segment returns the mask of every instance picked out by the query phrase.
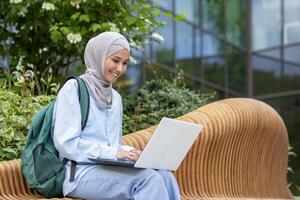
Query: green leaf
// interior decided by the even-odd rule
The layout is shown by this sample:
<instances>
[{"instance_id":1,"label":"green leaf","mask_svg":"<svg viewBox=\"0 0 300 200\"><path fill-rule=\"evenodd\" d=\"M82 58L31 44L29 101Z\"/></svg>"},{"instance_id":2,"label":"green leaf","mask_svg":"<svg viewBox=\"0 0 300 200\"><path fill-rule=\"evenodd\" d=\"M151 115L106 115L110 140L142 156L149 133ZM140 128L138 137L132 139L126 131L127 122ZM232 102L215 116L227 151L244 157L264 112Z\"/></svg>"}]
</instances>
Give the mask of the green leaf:
<instances>
[{"instance_id":1,"label":"green leaf","mask_svg":"<svg viewBox=\"0 0 300 200\"><path fill-rule=\"evenodd\" d=\"M74 21L76 21L80 15L82 13L79 12L74 13L73 16L72 14L70 18Z\"/></svg>"},{"instance_id":2,"label":"green leaf","mask_svg":"<svg viewBox=\"0 0 300 200\"><path fill-rule=\"evenodd\" d=\"M101 25L99 24L92 24L91 29L93 32L97 32L97 31L101 30Z\"/></svg>"},{"instance_id":3,"label":"green leaf","mask_svg":"<svg viewBox=\"0 0 300 200\"><path fill-rule=\"evenodd\" d=\"M71 32L70 28L66 27L61 27L60 30L64 35L66 35Z\"/></svg>"},{"instance_id":4,"label":"green leaf","mask_svg":"<svg viewBox=\"0 0 300 200\"><path fill-rule=\"evenodd\" d=\"M186 19L187 13L182 13L173 18L175 21L184 21Z\"/></svg>"},{"instance_id":5,"label":"green leaf","mask_svg":"<svg viewBox=\"0 0 300 200\"><path fill-rule=\"evenodd\" d=\"M89 23L90 21L90 19L88 15L81 15L79 19L79 21L83 21Z\"/></svg>"},{"instance_id":6,"label":"green leaf","mask_svg":"<svg viewBox=\"0 0 300 200\"><path fill-rule=\"evenodd\" d=\"M62 39L63 36L61 32L57 31L52 31L51 34L51 38L53 42L57 42Z\"/></svg>"}]
</instances>

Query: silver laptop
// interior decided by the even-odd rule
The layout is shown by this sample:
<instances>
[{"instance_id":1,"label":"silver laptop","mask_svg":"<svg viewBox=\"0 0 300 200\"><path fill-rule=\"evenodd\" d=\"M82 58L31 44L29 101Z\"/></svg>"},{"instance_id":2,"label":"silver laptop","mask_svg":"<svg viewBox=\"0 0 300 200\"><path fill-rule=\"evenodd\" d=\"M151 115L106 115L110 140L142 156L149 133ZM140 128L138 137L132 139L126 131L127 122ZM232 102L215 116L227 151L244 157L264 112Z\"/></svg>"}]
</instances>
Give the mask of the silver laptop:
<instances>
[{"instance_id":1,"label":"silver laptop","mask_svg":"<svg viewBox=\"0 0 300 200\"><path fill-rule=\"evenodd\" d=\"M158 126L148 142L145 147L138 159L135 161L128 159L123 159L125 158L115 160L107 159L97 159L89 158L93 161L97 164L124 166L128 167L141 168L166 169L176 171L194 142L197 138L202 130L203 126L201 125L164 117L160 122Z\"/></svg>"}]
</instances>

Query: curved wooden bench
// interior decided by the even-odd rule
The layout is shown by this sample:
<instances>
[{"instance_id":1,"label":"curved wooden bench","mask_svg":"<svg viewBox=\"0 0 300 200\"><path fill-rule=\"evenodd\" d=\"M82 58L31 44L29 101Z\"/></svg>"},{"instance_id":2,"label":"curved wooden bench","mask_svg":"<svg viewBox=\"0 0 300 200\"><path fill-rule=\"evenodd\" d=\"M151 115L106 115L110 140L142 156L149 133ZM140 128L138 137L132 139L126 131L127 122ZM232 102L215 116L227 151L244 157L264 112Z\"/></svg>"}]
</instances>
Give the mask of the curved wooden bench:
<instances>
[{"instance_id":1,"label":"curved wooden bench","mask_svg":"<svg viewBox=\"0 0 300 200\"><path fill-rule=\"evenodd\" d=\"M192 112L178 118L180 120L203 124L204 128L178 170L174 173L178 181L183 199L240 199L244 198L251 199L294 199L287 187L286 175L287 171L288 147L288 137L286 128L283 121L274 109L262 102L256 100L243 98L234 98L215 102L202 107ZM27 199L40 198L34 193L28 189L21 174L20 168L18 159L13 161L0 162L0 199ZM123 137L123 143L143 149L146 143L149 139L156 126L130 134Z\"/></svg>"}]
</instances>

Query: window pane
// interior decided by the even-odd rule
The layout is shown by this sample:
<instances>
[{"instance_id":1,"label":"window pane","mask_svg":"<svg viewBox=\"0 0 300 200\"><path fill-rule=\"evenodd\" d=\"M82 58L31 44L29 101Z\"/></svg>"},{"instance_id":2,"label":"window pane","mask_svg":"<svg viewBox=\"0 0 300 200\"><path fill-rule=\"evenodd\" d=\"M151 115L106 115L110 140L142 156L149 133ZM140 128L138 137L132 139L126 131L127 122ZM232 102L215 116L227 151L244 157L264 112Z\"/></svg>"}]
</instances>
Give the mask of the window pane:
<instances>
[{"instance_id":1,"label":"window pane","mask_svg":"<svg viewBox=\"0 0 300 200\"><path fill-rule=\"evenodd\" d=\"M201 31L198 29L196 29L195 34L195 45L194 43L195 47L195 55L196 57L200 57L201 55Z\"/></svg>"},{"instance_id":2,"label":"window pane","mask_svg":"<svg viewBox=\"0 0 300 200\"><path fill-rule=\"evenodd\" d=\"M243 47L245 46L245 40L246 32L245 34L246 10L246 1L228 0L226 3L226 39L230 42L238 46Z\"/></svg>"},{"instance_id":3,"label":"window pane","mask_svg":"<svg viewBox=\"0 0 300 200\"><path fill-rule=\"evenodd\" d=\"M164 37L164 41L161 43L153 42L153 61L164 64L168 66L172 66L173 64L173 39L172 22L170 18L169 17L162 16L161 15L160 20L169 23L165 26L161 27L156 31Z\"/></svg>"},{"instance_id":4,"label":"window pane","mask_svg":"<svg viewBox=\"0 0 300 200\"><path fill-rule=\"evenodd\" d=\"M224 68L225 62L223 57L211 57L213 58L208 58L204 60L205 65L204 66L204 70L205 70L204 74L205 80L206 80L215 84L217 84L223 86L224 86Z\"/></svg>"},{"instance_id":5,"label":"window pane","mask_svg":"<svg viewBox=\"0 0 300 200\"><path fill-rule=\"evenodd\" d=\"M284 20L284 43L287 44L298 42L300 41L300 33L299 35L300 29L300 11L299 13L300 7L300 1L294 1L288 0L290 1L284 1L284 15L285 13Z\"/></svg>"},{"instance_id":6,"label":"window pane","mask_svg":"<svg viewBox=\"0 0 300 200\"><path fill-rule=\"evenodd\" d=\"M247 83L246 80L247 80L246 75L246 57L245 55L240 53L235 53L237 54L232 54L227 56L228 76L228 85L229 89L242 94L246 94Z\"/></svg>"},{"instance_id":7,"label":"window pane","mask_svg":"<svg viewBox=\"0 0 300 200\"><path fill-rule=\"evenodd\" d=\"M269 1L263 0L256 0L252 1L252 25L253 45L253 49L256 50L280 45L280 0L273 0L271 4Z\"/></svg>"},{"instance_id":8,"label":"window pane","mask_svg":"<svg viewBox=\"0 0 300 200\"><path fill-rule=\"evenodd\" d=\"M146 73L146 81L150 81L156 78L163 76L165 78L171 78L172 76L171 72L168 71L168 70L161 68L158 67L154 65L146 65L146 69L145 67Z\"/></svg>"},{"instance_id":9,"label":"window pane","mask_svg":"<svg viewBox=\"0 0 300 200\"><path fill-rule=\"evenodd\" d=\"M217 100L220 100L225 98L225 93L223 91L215 89L211 87L207 86L205 86L203 92L202 90L203 94L215 94L215 98L213 99Z\"/></svg>"},{"instance_id":10,"label":"window pane","mask_svg":"<svg viewBox=\"0 0 300 200\"><path fill-rule=\"evenodd\" d=\"M194 76L196 71L197 71L197 67L196 69L193 59L184 59L177 61L177 68L180 69L181 69L186 73Z\"/></svg>"},{"instance_id":11,"label":"window pane","mask_svg":"<svg viewBox=\"0 0 300 200\"><path fill-rule=\"evenodd\" d=\"M219 1L203 0L205 1L201 1L202 3L203 9L203 24L204 28L216 34L223 36L225 36L224 32L225 28L224 29L225 21L225 2L223 1Z\"/></svg>"},{"instance_id":12,"label":"window pane","mask_svg":"<svg viewBox=\"0 0 300 200\"><path fill-rule=\"evenodd\" d=\"M176 27L176 56L177 60L185 59L189 59L193 57L193 28L191 25L184 22L177 22Z\"/></svg>"},{"instance_id":13,"label":"window pane","mask_svg":"<svg viewBox=\"0 0 300 200\"><path fill-rule=\"evenodd\" d=\"M226 52L224 49L225 48L224 45L220 44L222 43L214 37L208 34L204 34L204 38L203 45L204 45L203 52L203 56L217 55L220 54L225 51Z\"/></svg>"},{"instance_id":14,"label":"window pane","mask_svg":"<svg viewBox=\"0 0 300 200\"><path fill-rule=\"evenodd\" d=\"M266 59L258 56L253 56L252 58L253 70L253 81L254 95L259 95L273 93L280 92L280 75L281 71L280 66L280 62L275 61L270 59Z\"/></svg>"},{"instance_id":15,"label":"window pane","mask_svg":"<svg viewBox=\"0 0 300 200\"><path fill-rule=\"evenodd\" d=\"M280 50L281 49L277 48L272 50L262 51L258 52L259 55L263 55L274 58L279 59L280 59Z\"/></svg>"},{"instance_id":16,"label":"window pane","mask_svg":"<svg viewBox=\"0 0 300 200\"><path fill-rule=\"evenodd\" d=\"M154 0L154 3L157 5L161 6L161 7L166 9L170 11L172 11L172 0Z\"/></svg>"},{"instance_id":17,"label":"window pane","mask_svg":"<svg viewBox=\"0 0 300 200\"><path fill-rule=\"evenodd\" d=\"M298 63L300 64L300 46L298 45L299 46L295 46L285 47L284 50L284 60L287 61Z\"/></svg>"},{"instance_id":18,"label":"window pane","mask_svg":"<svg viewBox=\"0 0 300 200\"><path fill-rule=\"evenodd\" d=\"M291 65L287 64L284 65L283 82L283 86L282 91L293 90L300 90L300 66Z\"/></svg>"},{"instance_id":19,"label":"window pane","mask_svg":"<svg viewBox=\"0 0 300 200\"><path fill-rule=\"evenodd\" d=\"M190 0L187 0L183 1L176 1L176 7L175 5L176 12L174 13L179 14L180 14L184 13L186 16L186 20L197 24L199 23L199 6L198 1Z\"/></svg>"}]
</instances>

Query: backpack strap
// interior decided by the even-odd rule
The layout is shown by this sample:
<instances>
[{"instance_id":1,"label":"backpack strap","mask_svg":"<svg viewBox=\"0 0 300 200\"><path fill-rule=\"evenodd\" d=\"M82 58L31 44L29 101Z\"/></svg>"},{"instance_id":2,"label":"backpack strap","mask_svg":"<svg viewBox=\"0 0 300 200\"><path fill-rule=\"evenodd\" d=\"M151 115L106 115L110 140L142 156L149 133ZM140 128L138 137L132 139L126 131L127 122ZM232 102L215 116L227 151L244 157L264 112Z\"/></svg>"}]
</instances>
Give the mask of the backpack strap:
<instances>
[{"instance_id":1,"label":"backpack strap","mask_svg":"<svg viewBox=\"0 0 300 200\"><path fill-rule=\"evenodd\" d=\"M64 85L68 80L72 79L76 79L76 80L78 84L78 89L79 99L81 111L81 128L82 126L81 130L83 130L85 128L89 114L90 101L89 94L88 90L84 82L81 78L74 76L70 76L65 80Z\"/></svg>"},{"instance_id":2,"label":"backpack strap","mask_svg":"<svg viewBox=\"0 0 300 200\"><path fill-rule=\"evenodd\" d=\"M65 80L64 85L68 80L72 79L76 79L76 80L78 84L78 88L79 100L81 111L81 130L83 130L85 128L89 114L90 101L89 94L88 90L84 82L81 78L73 76L71 76ZM71 160L71 169L69 182L73 182L74 180L76 169L76 161ZM69 160L66 158L63 159L63 164L67 164L65 163Z\"/></svg>"}]
</instances>

